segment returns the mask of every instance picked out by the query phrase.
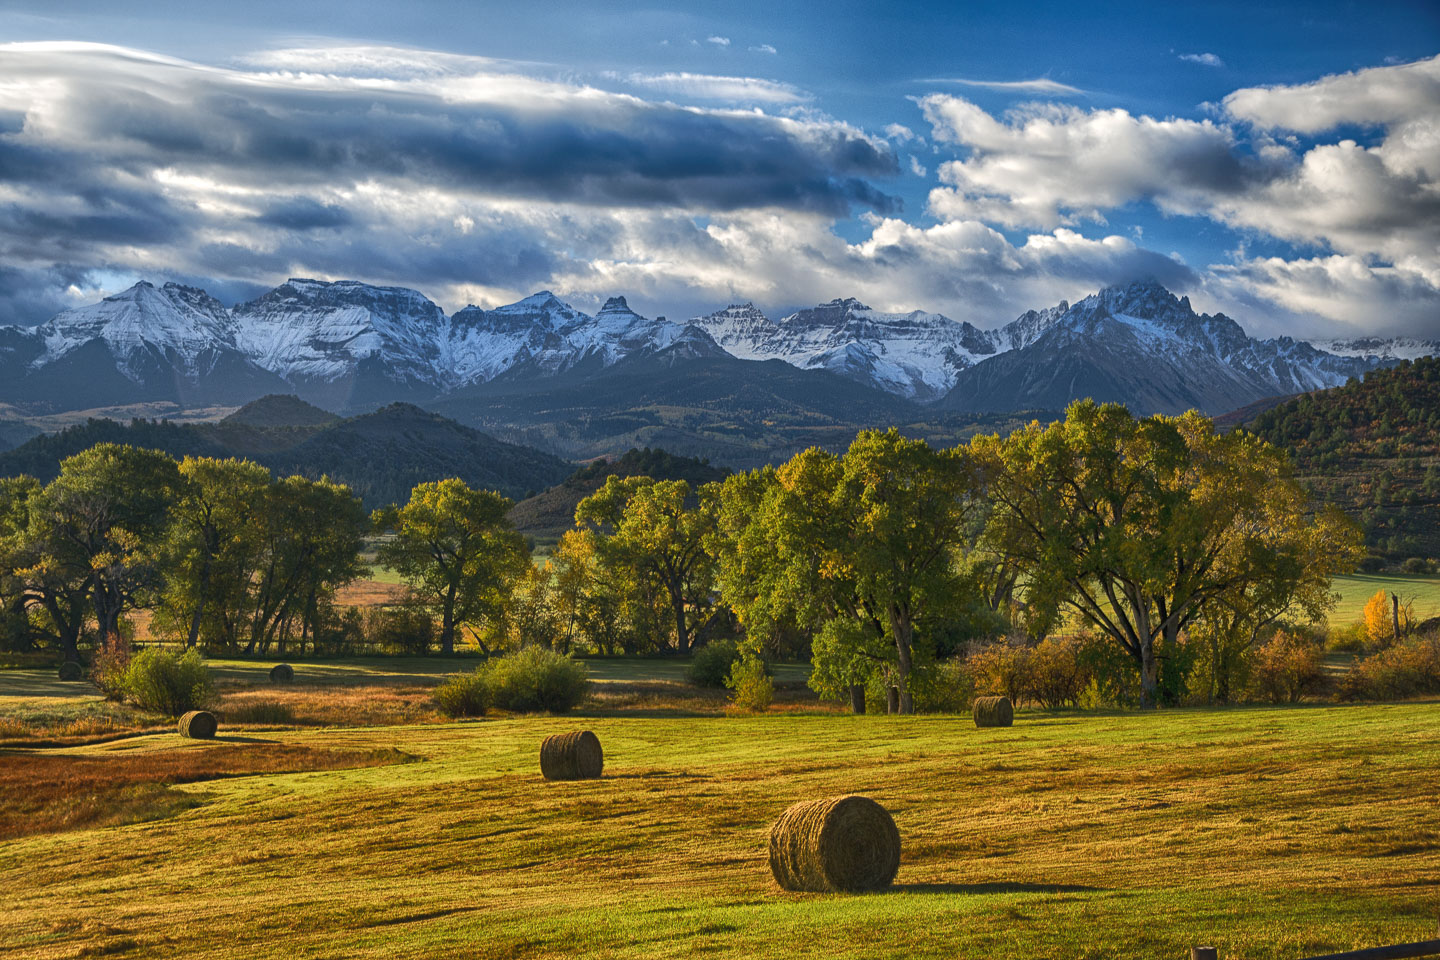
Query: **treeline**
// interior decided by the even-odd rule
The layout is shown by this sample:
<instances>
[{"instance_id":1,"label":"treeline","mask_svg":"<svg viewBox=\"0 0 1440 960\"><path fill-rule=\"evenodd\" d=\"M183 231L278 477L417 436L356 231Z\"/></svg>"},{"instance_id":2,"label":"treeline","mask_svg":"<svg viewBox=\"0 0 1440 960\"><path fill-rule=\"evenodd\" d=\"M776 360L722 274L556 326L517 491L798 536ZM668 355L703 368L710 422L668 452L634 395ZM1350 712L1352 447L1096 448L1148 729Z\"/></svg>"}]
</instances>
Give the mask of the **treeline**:
<instances>
[{"instance_id":1,"label":"treeline","mask_svg":"<svg viewBox=\"0 0 1440 960\"><path fill-rule=\"evenodd\" d=\"M362 537L384 530L378 558L411 585L409 624L448 653L463 635L487 651L536 644L563 651L685 654L716 637L736 638L747 669L774 657L810 657L812 686L827 697L856 698L866 687L895 687L904 713L955 655L990 639L1029 647L1082 626L1113 652L1141 704L1175 701L1203 671L1215 699L1226 700L1247 656L1286 618L1319 619L1332 604L1331 578L1354 567L1363 553L1357 529L1336 510L1312 512L1282 450L1245 431L1219 435L1202 415L1135 419L1122 407L1081 402L1060 420L938 451L895 430L861 432L843 455L810 448L785 463L707 483L613 476L575 508L574 522L545 563L535 564L507 519L510 500L455 480L418 484L405 505L366 515L350 491L324 480L276 479L254 464L101 446L66 460L50 485L22 478L0 488L0 549L6 551L0 593L14 628L49 635L73 656L87 609L102 636L117 631L123 610L150 605L157 631L190 643L223 650L322 649L354 626L335 606L335 589L359 575Z\"/></svg>"},{"instance_id":2,"label":"treeline","mask_svg":"<svg viewBox=\"0 0 1440 960\"><path fill-rule=\"evenodd\" d=\"M697 641L737 634L746 657L809 656L812 686L829 698L857 697L877 684L898 688L900 710L909 712L939 665L977 643L1004 637L1023 647L1082 625L1120 658L1121 683L1144 705L1178 701L1202 674L1212 699L1230 700L1252 652L1283 620L1319 620L1332 605L1331 579L1356 565L1363 551L1355 525L1334 509L1312 513L1282 451L1244 431L1221 435L1201 416L1133 418L1123 407L1073 404L1062 421L939 451L894 430L862 432L843 456L812 448L779 467L739 474L694 490L685 482L615 477L576 508L575 523L544 568L531 568L515 591L511 619L517 638L602 652L688 651Z\"/></svg>"},{"instance_id":3,"label":"treeline","mask_svg":"<svg viewBox=\"0 0 1440 960\"><path fill-rule=\"evenodd\" d=\"M1426 357L1370 372L1340 388L1304 395L1259 415L1253 425L1254 433L1291 452L1300 480L1318 500L1338 505L1360 521L1371 556L1366 567L1402 566L1410 572L1426 572L1440 554L1440 392L1440 358Z\"/></svg>"}]
</instances>

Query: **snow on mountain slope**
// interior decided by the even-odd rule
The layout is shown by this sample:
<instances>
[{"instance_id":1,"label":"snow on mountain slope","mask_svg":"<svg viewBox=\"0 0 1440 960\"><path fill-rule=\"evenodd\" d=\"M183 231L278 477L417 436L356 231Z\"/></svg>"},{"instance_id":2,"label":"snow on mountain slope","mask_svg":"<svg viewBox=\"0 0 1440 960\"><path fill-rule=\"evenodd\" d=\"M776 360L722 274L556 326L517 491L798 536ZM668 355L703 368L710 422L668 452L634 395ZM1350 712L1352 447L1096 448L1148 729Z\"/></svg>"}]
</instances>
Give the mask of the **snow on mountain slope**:
<instances>
[{"instance_id":1,"label":"snow on mountain slope","mask_svg":"<svg viewBox=\"0 0 1440 960\"><path fill-rule=\"evenodd\" d=\"M1385 338L1366 337L1349 339L1311 340L1305 341L1317 350L1343 357L1376 357L1382 359L1412 360L1427 356L1440 355L1440 339L1424 339L1407 337Z\"/></svg>"},{"instance_id":2,"label":"snow on mountain slope","mask_svg":"<svg viewBox=\"0 0 1440 960\"><path fill-rule=\"evenodd\" d=\"M1123 400L1137 410L1230 410L1263 397L1333 386L1376 366L1435 351L1440 342L1414 339L1328 341L1254 340L1225 315L1197 315L1188 303L1152 281L1111 287L1071 304L1029 311L1002 327L988 331L929 312L882 313L854 299L837 299L774 321L750 303L740 303L682 324L639 315L618 295L592 317L545 291L496 309L469 306L450 316L417 291L355 282L291 279L263 296L229 310L202 291L170 283L158 288L145 282L98 303L64 312L37 327L0 327L0 399L64 404L84 393L91 402L129 402L129 396L203 403L291 386L308 398L338 408L435 397L496 378L582 377L632 358L669 364L725 354L743 360L780 360L800 369L826 370L903 397L965 410L1053 409L1078 396Z\"/></svg>"},{"instance_id":3,"label":"snow on mountain slope","mask_svg":"<svg viewBox=\"0 0 1440 960\"><path fill-rule=\"evenodd\" d=\"M1072 400L1084 397L1125 403L1138 412L1177 413L1192 407L1208 413L1222 413L1266 397L1335 386L1379 363L1375 358L1337 357L1290 338L1254 340L1233 320L1223 315L1196 315L1187 298L1177 298L1159 284L1148 282L1106 288L1050 318L1033 340L964 371L942 406L971 412L1024 409L1061 409Z\"/></svg>"},{"instance_id":4,"label":"snow on mountain slope","mask_svg":"<svg viewBox=\"0 0 1440 960\"><path fill-rule=\"evenodd\" d=\"M143 280L127 290L96 303L62 312L34 329L43 344L43 351L30 364L37 368L51 364L89 342L100 340L108 347L120 371L132 380L140 380L157 358L169 358L191 376L205 372L205 359L213 362L216 352L234 348L230 315L223 305L201 290L169 283L158 289Z\"/></svg>"},{"instance_id":5,"label":"snow on mountain slope","mask_svg":"<svg viewBox=\"0 0 1440 960\"><path fill-rule=\"evenodd\" d=\"M912 399L928 400L940 396L952 386L959 371L996 352L996 337L971 325L919 310L908 313L886 313L873 310L854 298L837 299L772 322L750 304L734 306L690 322L707 331L723 349L742 359L779 359L803 369L826 369Z\"/></svg>"},{"instance_id":6,"label":"snow on mountain slope","mask_svg":"<svg viewBox=\"0 0 1440 960\"><path fill-rule=\"evenodd\" d=\"M232 312L237 347L265 369L286 377L330 382L353 371L358 362L370 360L382 365L388 380L426 383L440 389L445 383L439 372L440 346L449 325L442 310L422 294L405 288L373 286L353 281L330 282L294 278L259 298L236 306Z\"/></svg>"},{"instance_id":7,"label":"snow on mountain slope","mask_svg":"<svg viewBox=\"0 0 1440 960\"><path fill-rule=\"evenodd\" d=\"M577 358L573 344L560 332L562 328L583 325L589 318L545 290L512 304L488 310L473 305L456 312L450 319L450 327L441 348L441 360L449 383L457 385L490 380L517 365L532 364L537 371L548 374L559 373L573 365Z\"/></svg>"}]
</instances>

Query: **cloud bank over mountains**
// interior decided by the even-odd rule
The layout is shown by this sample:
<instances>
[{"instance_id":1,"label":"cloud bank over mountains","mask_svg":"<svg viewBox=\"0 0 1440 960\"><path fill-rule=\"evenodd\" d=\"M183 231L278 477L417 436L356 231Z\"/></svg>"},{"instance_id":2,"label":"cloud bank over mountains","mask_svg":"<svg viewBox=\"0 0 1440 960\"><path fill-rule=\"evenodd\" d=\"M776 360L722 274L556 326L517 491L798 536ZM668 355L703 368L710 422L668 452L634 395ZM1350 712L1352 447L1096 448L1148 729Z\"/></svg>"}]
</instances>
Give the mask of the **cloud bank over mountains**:
<instances>
[{"instance_id":1,"label":"cloud bank over mountains","mask_svg":"<svg viewBox=\"0 0 1440 960\"><path fill-rule=\"evenodd\" d=\"M1073 101L1077 90L1050 80L1010 84L1026 96L1071 96L1071 102L1020 103L1000 116L948 91L916 98L930 132L902 140L871 132L822 112L807 92L767 78L667 72L580 79L540 65L376 45L271 49L225 68L92 43L0 44L0 322L32 322L143 277L174 277L238 299L288 276L356 277L436 291L445 307L503 303L543 286L592 303L620 290L664 313L734 298L786 306L851 293L881 310L933 309L989 327L1028 307L1144 275L1270 325L1265 333L1434 333L1440 306L1440 59L1362 70L1298 85L1234 90L1204 118L1155 117ZM1187 265L1110 225L1108 219L1134 203L1226 226L1243 238L1229 262ZM926 210L904 210L892 184L920 169L937 171ZM1250 256L1244 237L1292 244L1297 256Z\"/></svg>"}]
</instances>

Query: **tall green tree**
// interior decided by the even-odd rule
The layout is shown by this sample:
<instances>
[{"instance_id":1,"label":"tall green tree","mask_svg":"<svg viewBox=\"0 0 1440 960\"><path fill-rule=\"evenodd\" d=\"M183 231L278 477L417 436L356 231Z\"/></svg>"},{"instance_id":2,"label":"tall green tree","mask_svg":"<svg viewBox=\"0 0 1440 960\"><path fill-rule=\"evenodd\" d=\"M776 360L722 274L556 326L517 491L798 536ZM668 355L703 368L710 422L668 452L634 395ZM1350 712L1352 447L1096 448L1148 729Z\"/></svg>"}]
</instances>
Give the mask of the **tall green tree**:
<instances>
[{"instance_id":1,"label":"tall green tree","mask_svg":"<svg viewBox=\"0 0 1440 960\"><path fill-rule=\"evenodd\" d=\"M688 654L697 631L707 623L715 610L711 595L715 566L708 544L715 525L714 487L707 485L696 498L685 480L659 481L644 476L621 478L612 475L601 489L584 500L576 507L576 523L594 534L598 558L603 565L634 572L633 588L648 599L659 596L668 603L674 650L681 655Z\"/></svg>"},{"instance_id":2,"label":"tall green tree","mask_svg":"<svg viewBox=\"0 0 1440 960\"><path fill-rule=\"evenodd\" d=\"M43 560L54 576L66 581L84 578L100 637L118 636L120 616L128 609L149 604L160 585L157 545L161 542L180 483L177 462L160 452L113 444L100 444L62 461L60 473L33 502L30 525L44 555Z\"/></svg>"},{"instance_id":3,"label":"tall green tree","mask_svg":"<svg viewBox=\"0 0 1440 960\"><path fill-rule=\"evenodd\" d=\"M1072 404L1063 420L1044 428L1034 423L1005 437L977 437L970 446L985 473L986 493L995 508L985 534L989 551L1019 565L1029 606L1043 611L1068 607L1119 643L1139 667L1142 704L1154 707L1160 700L1160 652L1177 649L1180 633L1211 605L1248 589L1272 589L1282 559L1299 563L1305 547L1294 531L1303 520L1280 505L1304 500L1282 452L1246 433L1217 434L1209 420L1194 412L1178 417L1135 418L1121 405Z\"/></svg>"},{"instance_id":4,"label":"tall green tree","mask_svg":"<svg viewBox=\"0 0 1440 960\"><path fill-rule=\"evenodd\" d=\"M416 485L406 506L375 511L375 525L394 534L377 552L381 562L398 572L441 621L440 640L442 653L452 654L457 625L502 615L516 581L523 576L530 562L523 538L512 529L506 515L514 503L494 491L473 489L457 478Z\"/></svg>"},{"instance_id":5,"label":"tall green tree","mask_svg":"<svg viewBox=\"0 0 1440 960\"><path fill-rule=\"evenodd\" d=\"M266 498L273 481L267 468L246 460L185 457L179 467L181 482L170 516L165 549L165 589L156 623L184 636L188 647L202 640L210 644L229 646L238 643L240 621L261 560L263 539L259 534L267 525L264 511L272 502Z\"/></svg>"},{"instance_id":6,"label":"tall green tree","mask_svg":"<svg viewBox=\"0 0 1440 960\"><path fill-rule=\"evenodd\" d=\"M257 520L260 556L249 600L247 653L264 652L275 644L286 650L291 642L298 642L302 653L307 642L313 643L332 609L335 590L365 574L360 552L371 524L360 500L346 485L291 475L267 487Z\"/></svg>"},{"instance_id":7,"label":"tall green tree","mask_svg":"<svg viewBox=\"0 0 1440 960\"><path fill-rule=\"evenodd\" d=\"M938 451L894 431L862 431L842 458L812 447L773 472L728 481L721 497L721 522L728 545L722 550L722 591L748 632L755 625L773 625L788 617L815 630L816 681L831 696L888 664L899 678L901 713L914 712L910 679L924 651L918 641L978 600L974 579L962 575L963 560L973 545L975 526L970 521L977 506L975 478L966 449Z\"/></svg>"}]
</instances>

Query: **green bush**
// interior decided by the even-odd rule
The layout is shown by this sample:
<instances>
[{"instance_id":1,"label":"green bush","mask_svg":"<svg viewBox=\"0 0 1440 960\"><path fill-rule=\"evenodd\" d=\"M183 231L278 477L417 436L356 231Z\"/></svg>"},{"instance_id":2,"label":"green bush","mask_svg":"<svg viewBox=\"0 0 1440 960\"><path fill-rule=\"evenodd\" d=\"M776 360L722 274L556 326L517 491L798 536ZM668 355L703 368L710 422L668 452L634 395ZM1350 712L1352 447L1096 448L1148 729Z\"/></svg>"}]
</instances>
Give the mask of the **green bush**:
<instances>
[{"instance_id":1,"label":"green bush","mask_svg":"<svg viewBox=\"0 0 1440 960\"><path fill-rule=\"evenodd\" d=\"M710 642L696 651L687 670L687 679L696 686L715 688L724 688L732 665L741 656L734 640L722 639Z\"/></svg>"},{"instance_id":2,"label":"green bush","mask_svg":"<svg viewBox=\"0 0 1440 960\"><path fill-rule=\"evenodd\" d=\"M1326 648L1333 651L1354 653L1363 651L1368 642L1368 633L1364 621L1356 621L1347 625L1330 629L1325 642Z\"/></svg>"},{"instance_id":3,"label":"green bush","mask_svg":"<svg viewBox=\"0 0 1440 960\"><path fill-rule=\"evenodd\" d=\"M734 661L725 685L732 691L732 701L741 708L754 712L763 712L769 707L773 699L774 689L773 680L767 672L763 661L756 659L744 659Z\"/></svg>"},{"instance_id":4,"label":"green bush","mask_svg":"<svg viewBox=\"0 0 1440 960\"><path fill-rule=\"evenodd\" d=\"M490 694L485 677L479 670L473 673L453 675L445 680L435 691L433 695L441 712L452 718L483 716L490 702Z\"/></svg>"},{"instance_id":5,"label":"green bush","mask_svg":"<svg viewBox=\"0 0 1440 960\"><path fill-rule=\"evenodd\" d=\"M126 698L142 708L173 717L205 706L213 698L213 680L198 651L191 650L182 654L161 648L149 648L134 656L125 669L121 684Z\"/></svg>"},{"instance_id":6,"label":"green bush","mask_svg":"<svg viewBox=\"0 0 1440 960\"><path fill-rule=\"evenodd\" d=\"M585 699L589 689L588 673L584 665L570 658L540 646L530 646L508 655L490 660L479 671L490 697L490 703L499 708L516 712L540 712L565 713L577 706Z\"/></svg>"}]
</instances>

